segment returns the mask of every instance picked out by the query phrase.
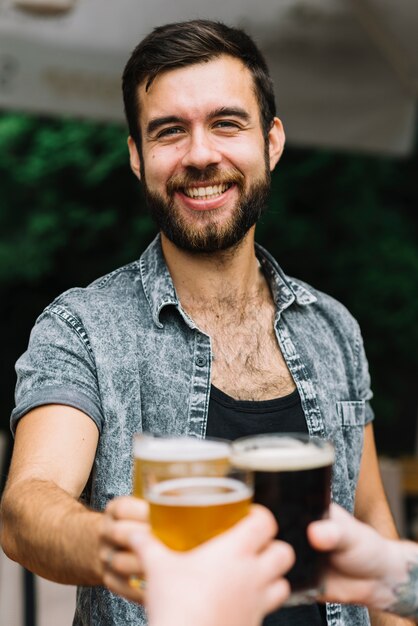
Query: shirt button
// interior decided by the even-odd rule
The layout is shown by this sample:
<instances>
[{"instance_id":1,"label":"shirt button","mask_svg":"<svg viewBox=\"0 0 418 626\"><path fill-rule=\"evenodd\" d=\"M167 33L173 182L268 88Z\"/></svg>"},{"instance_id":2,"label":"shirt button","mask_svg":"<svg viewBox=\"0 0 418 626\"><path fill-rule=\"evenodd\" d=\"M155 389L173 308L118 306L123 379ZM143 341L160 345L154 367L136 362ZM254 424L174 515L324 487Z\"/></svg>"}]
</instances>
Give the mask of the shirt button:
<instances>
[{"instance_id":1,"label":"shirt button","mask_svg":"<svg viewBox=\"0 0 418 626\"><path fill-rule=\"evenodd\" d=\"M203 367L206 365L207 361L206 357L202 356L197 356L195 360L196 365L199 367Z\"/></svg>"}]
</instances>

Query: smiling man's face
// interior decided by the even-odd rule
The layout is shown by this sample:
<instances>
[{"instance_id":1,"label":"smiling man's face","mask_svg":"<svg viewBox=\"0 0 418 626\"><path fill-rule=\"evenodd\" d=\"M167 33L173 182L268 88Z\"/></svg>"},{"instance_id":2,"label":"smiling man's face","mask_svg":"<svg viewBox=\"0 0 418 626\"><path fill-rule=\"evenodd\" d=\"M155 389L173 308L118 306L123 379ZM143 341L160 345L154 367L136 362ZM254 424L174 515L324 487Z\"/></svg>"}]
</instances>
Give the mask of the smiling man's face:
<instances>
[{"instance_id":1,"label":"smiling man's face","mask_svg":"<svg viewBox=\"0 0 418 626\"><path fill-rule=\"evenodd\" d=\"M240 242L259 217L265 205L270 186L270 172L279 160L283 145L284 137L280 122L276 119L266 141L263 135L258 102L254 91L252 75L239 59L223 55L211 61L165 72L156 77L147 92L144 85L139 86L140 124L142 139L142 164L133 141L129 140L132 168L143 183L148 204L162 232L178 247L186 250L206 253L229 248Z\"/></svg>"}]
</instances>

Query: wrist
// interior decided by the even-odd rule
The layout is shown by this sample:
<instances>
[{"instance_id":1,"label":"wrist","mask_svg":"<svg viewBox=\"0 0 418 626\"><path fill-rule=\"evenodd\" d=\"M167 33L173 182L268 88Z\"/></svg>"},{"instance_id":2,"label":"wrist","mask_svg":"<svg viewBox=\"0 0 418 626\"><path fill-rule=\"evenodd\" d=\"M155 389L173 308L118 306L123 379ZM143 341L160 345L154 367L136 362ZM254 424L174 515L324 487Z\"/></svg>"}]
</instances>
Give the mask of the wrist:
<instances>
[{"instance_id":1,"label":"wrist","mask_svg":"<svg viewBox=\"0 0 418 626\"><path fill-rule=\"evenodd\" d=\"M367 606L371 609L381 610L386 611L396 600L396 587L405 580L407 568L404 552L401 548L401 542L379 537L380 542L378 556L374 559L369 576L370 585L367 597Z\"/></svg>"},{"instance_id":2,"label":"wrist","mask_svg":"<svg viewBox=\"0 0 418 626\"><path fill-rule=\"evenodd\" d=\"M93 513L94 517L91 519L92 537L92 541L95 545L95 548L93 552L93 558L91 563L92 573L94 580L93 585L105 586L104 580L105 568L101 556L100 551L102 547L102 538L104 534L103 530L105 521L105 517L103 513ZM92 512L88 511L88 515L91 516Z\"/></svg>"},{"instance_id":3,"label":"wrist","mask_svg":"<svg viewBox=\"0 0 418 626\"><path fill-rule=\"evenodd\" d=\"M385 608L387 611L392 612L400 616L417 618L418 614L418 546L414 543L407 541L392 541L390 548L392 555L390 573L387 577L387 583L391 588L393 599Z\"/></svg>"}]
</instances>

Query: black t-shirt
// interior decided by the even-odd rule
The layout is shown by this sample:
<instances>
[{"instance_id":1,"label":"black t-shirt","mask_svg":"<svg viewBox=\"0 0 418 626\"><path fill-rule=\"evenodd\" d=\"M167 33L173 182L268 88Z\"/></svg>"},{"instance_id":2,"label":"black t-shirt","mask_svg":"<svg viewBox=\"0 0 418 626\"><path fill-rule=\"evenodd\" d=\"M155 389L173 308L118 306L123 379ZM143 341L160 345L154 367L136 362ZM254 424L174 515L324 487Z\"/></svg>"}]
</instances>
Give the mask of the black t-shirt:
<instances>
[{"instance_id":1,"label":"black t-shirt","mask_svg":"<svg viewBox=\"0 0 418 626\"><path fill-rule=\"evenodd\" d=\"M258 434L278 432L308 432L299 394L297 390L286 396L271 400L261 401L243 401L234 399L212 385L211 389L206 436L215 437L231 440L246 436ZM313 604L281 609L267 616L263 622L263 626L326 626L327 622L324 605Z\"/></svg>"}]
</instances>

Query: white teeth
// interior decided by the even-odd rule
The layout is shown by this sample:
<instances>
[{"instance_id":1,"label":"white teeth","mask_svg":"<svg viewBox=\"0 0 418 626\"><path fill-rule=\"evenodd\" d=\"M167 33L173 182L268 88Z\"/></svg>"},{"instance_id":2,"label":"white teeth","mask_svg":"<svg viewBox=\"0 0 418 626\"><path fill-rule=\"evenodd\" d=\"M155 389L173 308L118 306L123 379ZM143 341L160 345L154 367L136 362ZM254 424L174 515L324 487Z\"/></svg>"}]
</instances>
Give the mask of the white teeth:
<instances>
[{"instance_id":1,"label":"white teeth","mask_svg":"<svg viewBox=\"0 0 418 626\"><path fill-rule=\"evenodd\" d=\"M225 183L223 184L204 187L196 187L184 188L184 192L188 197L195 198L212 198L220 195L226 191L231 185Z\"/></svg>"}]
</instances>

